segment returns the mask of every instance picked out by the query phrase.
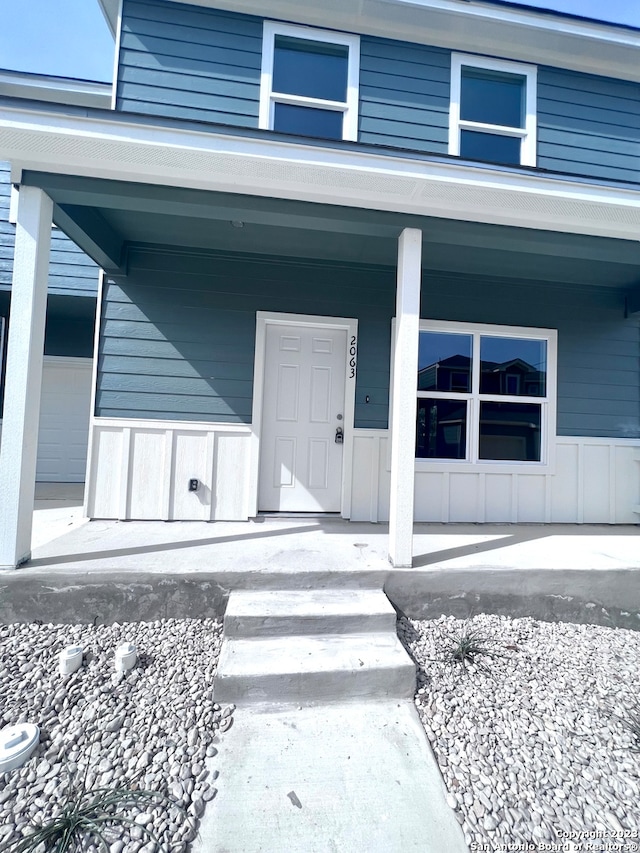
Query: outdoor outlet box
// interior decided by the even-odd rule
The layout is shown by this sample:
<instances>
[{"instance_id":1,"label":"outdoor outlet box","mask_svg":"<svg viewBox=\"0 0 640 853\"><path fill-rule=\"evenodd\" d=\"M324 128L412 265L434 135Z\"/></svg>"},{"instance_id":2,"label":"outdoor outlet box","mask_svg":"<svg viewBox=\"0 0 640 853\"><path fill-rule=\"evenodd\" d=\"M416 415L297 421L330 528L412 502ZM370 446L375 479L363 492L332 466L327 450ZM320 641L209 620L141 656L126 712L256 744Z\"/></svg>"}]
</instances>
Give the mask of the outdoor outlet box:
<instances>
[{"instance_id":1,"label":"outdoor outlet box","mask_svg":"<svg viewBox=\"0 0 640 853\"><path fill-rule=\"evenodd\" d=\"M193 478L189 480L189 485L188 490L191 492L195 492L198 490L199 486L199 480L195 478Z\"/></svg>"}]
</instances>

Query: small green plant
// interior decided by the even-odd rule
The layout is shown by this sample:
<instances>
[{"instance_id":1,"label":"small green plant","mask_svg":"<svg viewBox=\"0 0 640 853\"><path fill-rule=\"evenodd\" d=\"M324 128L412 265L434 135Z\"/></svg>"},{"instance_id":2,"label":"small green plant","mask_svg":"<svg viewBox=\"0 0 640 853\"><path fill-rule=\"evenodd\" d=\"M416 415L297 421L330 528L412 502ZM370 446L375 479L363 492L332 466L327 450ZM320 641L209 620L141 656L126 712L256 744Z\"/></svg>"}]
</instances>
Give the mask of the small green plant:
<instances>
[{"instance_id":1,"label":"small green plant","mask_svg":"<svg viewBox=\"0 0 640 853\"><path fill-rule=\"evenodd\" d=\"M470 663L481 669L487 669L481 659L486 658L492 659L501 656L496 647L496 642L477 629L470 629L465 625L460 633L451 637L452 645L447 654L447 659L456 663L460 663L465 667Z\"/></svg>"},{"instance_id":2,"label":"small green plant","mask_svg":"<svg viewBox=\"0 0 640 853\"><path fill-rule=\"evenodd\" d=\"M122 786L93 788L86 788L86 774L79 784L74 784L73 774L70 774L67 792L60 811L44 819L35 827L33 832L19 839L0 845L0 853L34 853L38 848L49 853L66 853L70 851L83 849L83 843L91 839L104 851L108 853L109 843L103 832L111 825L137 825L149 840L158 843L153 833L148 827L138 824L123 814L121 810L134 806L167 803L183 808L160 792L134 789Z\"/></svg>"}]
</instances>

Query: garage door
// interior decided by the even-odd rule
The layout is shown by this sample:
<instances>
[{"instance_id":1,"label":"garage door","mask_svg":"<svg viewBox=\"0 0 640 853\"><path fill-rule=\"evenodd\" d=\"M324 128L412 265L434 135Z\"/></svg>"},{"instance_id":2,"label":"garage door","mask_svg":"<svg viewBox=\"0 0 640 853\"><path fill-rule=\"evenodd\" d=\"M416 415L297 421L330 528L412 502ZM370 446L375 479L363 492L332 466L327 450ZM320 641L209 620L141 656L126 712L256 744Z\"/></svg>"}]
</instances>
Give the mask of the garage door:
<instances>
[{"instance_id":1,"label":"garage door","mask_svg":"<svg viewBox=\"0 0 640 853\"><path fill-rule=\"evenodd\" d=\"M84 482L87 456L92 373L92 359L76 359L57 357L45 357L44 362L36 480L40 482Z\"/></svg>"}]
</instances>

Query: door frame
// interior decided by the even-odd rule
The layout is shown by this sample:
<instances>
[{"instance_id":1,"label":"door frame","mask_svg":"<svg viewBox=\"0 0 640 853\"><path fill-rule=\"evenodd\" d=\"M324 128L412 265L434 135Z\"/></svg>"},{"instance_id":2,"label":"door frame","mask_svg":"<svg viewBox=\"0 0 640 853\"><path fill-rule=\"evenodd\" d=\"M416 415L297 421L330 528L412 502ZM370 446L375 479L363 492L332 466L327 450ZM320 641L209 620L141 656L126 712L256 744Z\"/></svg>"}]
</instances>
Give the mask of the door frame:
<instances>
[{"instance_id":1,"label":"door frame","mask_svg":"<svg viewBox=\"0 0 640 853\"><path fill-rule=\"evenodd\" d=\"M357 370L358 319L347 318L259 311L256 314L256 336L254 362L252 418L251 479L251 514L255 517L258 513L259 477L266 357L266 337L268 325L284 325L326 329L346 330L347 334L344 413L344 432L340 514L342 518L349 519L351 512L352 465L353 453L355 394Z\"/></svg>"}]
</instances>

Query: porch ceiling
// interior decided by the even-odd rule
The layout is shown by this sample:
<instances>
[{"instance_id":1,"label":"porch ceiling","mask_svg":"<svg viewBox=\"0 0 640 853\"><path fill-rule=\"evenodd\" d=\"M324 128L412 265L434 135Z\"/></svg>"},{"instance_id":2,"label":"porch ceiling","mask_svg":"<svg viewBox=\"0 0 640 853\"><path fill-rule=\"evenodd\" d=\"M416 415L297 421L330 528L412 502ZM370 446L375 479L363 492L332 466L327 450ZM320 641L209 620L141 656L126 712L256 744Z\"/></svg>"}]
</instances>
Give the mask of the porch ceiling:
<instances>
[{"instance_id":1,"label":"porch ceiling","mask_svg":"<svg viewBox=\"0 0 640 853\"><path fill-rule=\"evenodd\" d=\"M123 274L128 245L155 245L205 251L224 251L395 266L398 234L406 227L420 228L424 235L424 271L557 282L630 289L640 280L640 242L379 211L270 198L27 172L22 182L42 187L55 201L54 220L86 253L109 272Z\"/></svg>"}]
</instances>

